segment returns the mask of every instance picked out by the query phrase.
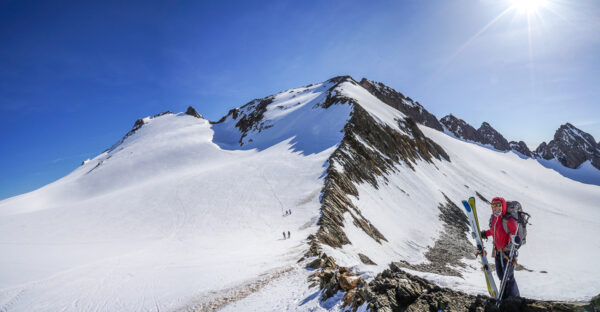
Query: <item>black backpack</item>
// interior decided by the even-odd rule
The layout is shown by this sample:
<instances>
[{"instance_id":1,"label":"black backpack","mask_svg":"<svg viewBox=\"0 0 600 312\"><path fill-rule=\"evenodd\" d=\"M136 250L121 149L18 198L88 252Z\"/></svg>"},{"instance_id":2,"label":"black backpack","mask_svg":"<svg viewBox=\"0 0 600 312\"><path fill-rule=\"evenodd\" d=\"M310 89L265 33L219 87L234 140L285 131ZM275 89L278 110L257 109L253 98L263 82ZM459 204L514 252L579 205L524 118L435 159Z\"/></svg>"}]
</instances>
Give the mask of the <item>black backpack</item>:
<instances>
[{"instance_id":1,"label":"black backpack","mask_svg":"<svg viewBox=\"0 0 600 312\"><path fill-rule=\"evenodd\" d=\"M530 214L523 211L521 204L517 201L506 201L506 212L502 220L503 227L506 233L510 234L508 229L507 220L512 217L519 225L519 228L517 234L521 240L521 246L526 243L527 231L527 225L529 222ZM492 223L493 215L491 215L489 223L491 229Z\"/></svg>"}]
</instances>

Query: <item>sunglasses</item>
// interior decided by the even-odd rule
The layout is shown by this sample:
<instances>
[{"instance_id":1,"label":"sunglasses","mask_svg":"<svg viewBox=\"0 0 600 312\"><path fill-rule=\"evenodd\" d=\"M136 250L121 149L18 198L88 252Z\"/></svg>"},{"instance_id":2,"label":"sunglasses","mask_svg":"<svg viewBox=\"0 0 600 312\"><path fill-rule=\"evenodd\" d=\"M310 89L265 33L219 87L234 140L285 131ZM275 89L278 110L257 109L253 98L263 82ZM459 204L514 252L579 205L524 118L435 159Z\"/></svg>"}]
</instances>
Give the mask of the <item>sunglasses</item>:
<instances>
[{"instance_id":1,"label":"sunglasses","mask_svg":"<svg viewBox=\"0 0 600 312\"><path fill-rule=\"evenodd\" d=\"M491 207L494 208L500 208L502 207L502 203L500 202L493 202L495 203L491 203Z\"/></svg>"}]
</instances>

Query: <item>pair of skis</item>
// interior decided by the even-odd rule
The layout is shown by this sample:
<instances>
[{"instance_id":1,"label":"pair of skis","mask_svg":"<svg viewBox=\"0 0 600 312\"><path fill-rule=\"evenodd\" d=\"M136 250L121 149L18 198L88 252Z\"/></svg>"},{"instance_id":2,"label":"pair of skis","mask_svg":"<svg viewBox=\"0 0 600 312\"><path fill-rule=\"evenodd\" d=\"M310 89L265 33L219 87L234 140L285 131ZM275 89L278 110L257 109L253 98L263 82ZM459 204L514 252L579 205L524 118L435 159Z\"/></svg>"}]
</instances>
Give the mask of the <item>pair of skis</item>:
<instances>
[{"instance_id":1,"label":"pair of skis","mask_svg":"<svg viewBox=\"0 0 600 312\"><path fill-rule=\"evenodd\" d=\"M484 272L488 290L489 293L492 298L496 299L497 305L500 303L505 287L507 274L514 256L514 243L511 249L509 256L509 261L504 271L504 275L501 282L500 289L500 293L498 293L487 259L481 236L481 231L479 226L475 201L475 197L470 197L468 201L462 201L467 213L472 232L472 237L475 239L477 248L482 260L482 267Z\"/></svg>"},{"instance_id":2,"label":"pair of skis","mask_svg":"<svg viewBox=\"0 0 600 312\"><path fill-rule=\"evenodd\" d=\"M484 246L481 237L476 208L475 201L475 197L470 197L468 201L463 200L462 202L467 212L468 217L472 232L472 236L475 240L477 249L479 254L481 254L482 263L482 267L484 272L487 285L488 291L491 297L498 300L498 293L487 259Z\"/></svg>"}]
</instances>

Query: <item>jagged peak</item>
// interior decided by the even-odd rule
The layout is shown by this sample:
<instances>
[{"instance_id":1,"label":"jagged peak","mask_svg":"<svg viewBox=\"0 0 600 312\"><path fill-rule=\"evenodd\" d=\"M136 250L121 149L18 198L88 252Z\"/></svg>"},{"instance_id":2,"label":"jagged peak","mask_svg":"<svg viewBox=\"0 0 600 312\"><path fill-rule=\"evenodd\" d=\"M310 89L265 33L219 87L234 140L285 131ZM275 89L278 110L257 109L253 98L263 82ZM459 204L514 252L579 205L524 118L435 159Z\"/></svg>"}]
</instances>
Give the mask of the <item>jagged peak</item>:
<instances>
[{"instance_id":1,"label":"jagged peak","mask_svg":"<svg viewBox=\"0 0 600 312\"><path fill-rule=\"evenodd\" d=\"M490 128L494 129L493 128L488 122L484 121L484 123L483 121L480 127L480 129L483 128Z\"/></svg>"},{"instance_id":2,"label":"jagged peak","mask_svg":"<svg viewBox=\"0 0 600 312\"><path fill-rule=\"evenodd\" d=\"M335 85L345 82L350 82L356 84L356 81L349 75L341 75L339 76L338 76L328 79L327 82L337 84Z\"/></svg>"},{"instance_id":3,"label":"jagged peak","mask_svg":"<svg viewBox=\"0 0 600 312\"><path fill-rule=\"evenodd\" d=\"M197 112L192 106L188 106L187 110L186 110L185 114L188 115L201 119L204 119L204 117Z\"/></svg>"},{"instance_id":4,"label":"jagged peak","mask_svg":"<svg viewBox=\"0 0 600 312\"><path fill-rule=\"evenodd\" d=\"M556 132L554 138L556 140L563 140L568 142L572 140L578 141L577 138L581 138L583 140L582 144L588 145L592 147L597 147L597 143L592 135L586 132L581 130L568 122L559 127Z\"/></svg>"},{"instance_id":5,"label":"jagged peak","mask_svg":"<svg viewBox=\"0 0 600 312\"><path fill-rule=\"evenodd\" d=\"M451 113L447 115L440 119L440 121L444 122L445 121L457 121L465 124L469 124L463 120L457 117Z\"/></svg>"},{"instance_id":6,"label":"jagged peak","mask_svg":"<svg viewBox=\"0 0 600 312\"><path fill-rule=\"evenodd\" d=\"M509 144L511 150L518 152L523 155L528 157L532 157L533 155L531 151L528 147L524 141L517 141L519 142L514 141L510 141Z\"/></svg>"}]
</instances>

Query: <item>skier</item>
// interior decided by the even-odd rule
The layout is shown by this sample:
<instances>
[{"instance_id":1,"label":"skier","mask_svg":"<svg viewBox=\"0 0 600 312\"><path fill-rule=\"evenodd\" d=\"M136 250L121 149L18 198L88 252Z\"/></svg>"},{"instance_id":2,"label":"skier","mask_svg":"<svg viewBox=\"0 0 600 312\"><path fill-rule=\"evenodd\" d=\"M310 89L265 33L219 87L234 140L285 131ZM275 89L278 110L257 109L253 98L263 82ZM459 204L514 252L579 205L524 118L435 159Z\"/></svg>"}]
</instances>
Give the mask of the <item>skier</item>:
<instances>
[{"instance_id":1,"label":"skier","mask_svg":"<svg viewBox=\"0 0 600 312\"><path fill-rule=\"evenodd\" d=\"M290 237L290 231L288 231L287 236L288 240Z\"/></svg>"},{"instance_id":2,"label":"skier","mask_svg":"<svg viewBox=\"0 0 600 312\"><path fill-rule=\"evenodd\" d=\"M514 275L514 265L516 265L516 252L510 267L508 262L511 244L520 245L521 241L520 237L516 235L517 227L517 223L515 219L509 217L506 221L510 235L506 232L503 226L503 218L507 210L507 205L505 199L501 197L494 197L491 204L493 215L490 225L490 229L481 232L481 237L485 239L492 235L494 245L493 254L495 257L496 272L501 281L504 275L505 268L509 270L507 273L504 293L501 299L505 299L509 296L520 296L519 290Z\"/></svg>"},{"instance_id":3,"label":"skier","mask_svg":"<svg viewBox=\"0 0 600 312\"><path fill-rule=\"evenodd\" d=\"M286 235L285 232L286 231L282 232L284 240L286 239Z\"/></svg>"}]
</instances>

